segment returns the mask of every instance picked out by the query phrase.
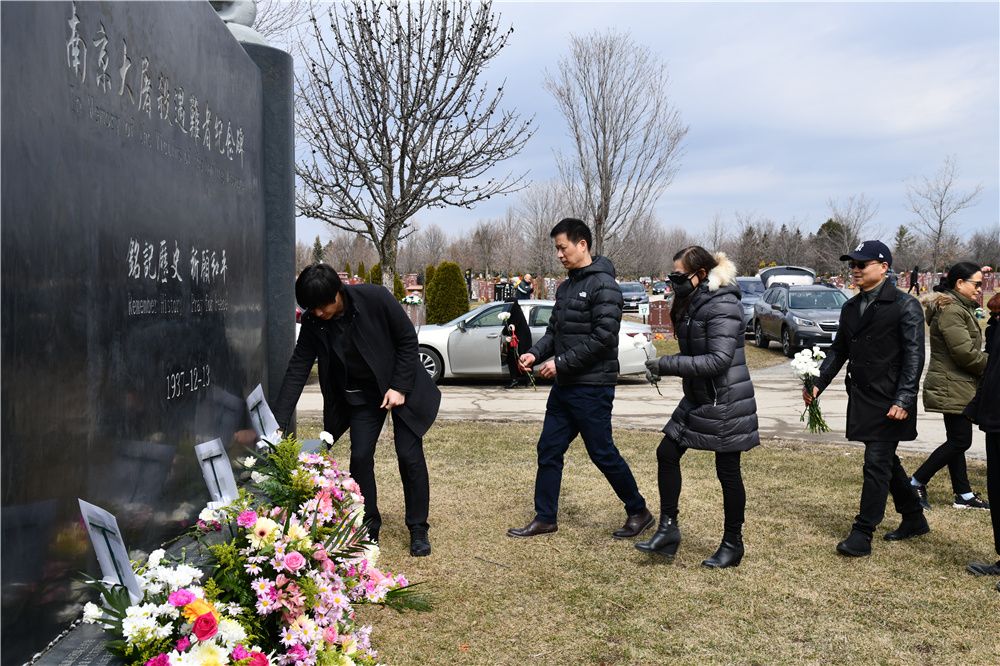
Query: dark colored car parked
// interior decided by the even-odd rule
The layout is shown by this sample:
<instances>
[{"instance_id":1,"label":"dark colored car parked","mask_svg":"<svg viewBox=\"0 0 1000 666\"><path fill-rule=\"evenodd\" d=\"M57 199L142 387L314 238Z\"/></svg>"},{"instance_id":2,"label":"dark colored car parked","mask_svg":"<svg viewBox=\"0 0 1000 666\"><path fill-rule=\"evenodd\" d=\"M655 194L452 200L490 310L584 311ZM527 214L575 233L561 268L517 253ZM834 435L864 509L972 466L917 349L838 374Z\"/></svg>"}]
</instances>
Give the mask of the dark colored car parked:
<instances>
[{"instance_id":1,"label":"dark colored car parked","mask_svg":"<svg viewBox=\"0 0 1000 666\"><path fill-rule=\"evenodd\" d=\"M667 283L664 281L657 281L652 284L651 292L653 295L662 294L666 292L667 287Z\"/></svg>"},{"instance_id":2,"label":"dark colored car parked","mask_svg":"<svg viewBox=\"0 0 1000 666\"><path fill-rule=\"evenodd\" d=\"M623 282L619 284L623 297L623 311L638 311L640 303L649 304L649 297L643 284L639 282Z\"/></svg>"},{"instance_id":3,"label":"dark colored car parked","mask_svg":"<svg viewBox=\"0 0 1000 666\"><path fill-rule=\"evenodd\" d=\"M775 284L764 292L761 298L754 306L753 326L755 342L758 347L767 348L772 340L780 341L784 354L791 358L800 348L827 347L834 341L839 324L840 311L847 298L841 290L828 285L797 285Z\"/></svg>"},{"instance_id":4,"label":"dark colored car parked","mask_svg":"<svg viewBox=\"0 0 1000 666\"><path fill-rule=\"evenodd\" d=\"M763 283L760 278L753 276L737 277L737 283L741 291L741 302L743 309L745 332L748 335L753 333L754 304L759 301L765 290Z\"/></svg>"}]
</instances>

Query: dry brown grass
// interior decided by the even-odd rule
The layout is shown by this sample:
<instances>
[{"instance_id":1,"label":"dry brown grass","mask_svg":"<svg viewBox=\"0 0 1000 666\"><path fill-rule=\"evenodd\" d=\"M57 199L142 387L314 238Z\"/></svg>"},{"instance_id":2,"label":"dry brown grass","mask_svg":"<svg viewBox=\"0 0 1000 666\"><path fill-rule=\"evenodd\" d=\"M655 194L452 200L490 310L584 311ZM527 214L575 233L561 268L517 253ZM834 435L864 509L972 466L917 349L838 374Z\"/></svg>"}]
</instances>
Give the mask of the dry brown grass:
<instances>
[{"instance_id":1,"label":"dry brown grass","mask_svg":"<svg viewBox=\"0 0 1000 666\"><path fill-rule=\"evenodd\" d=\"M770 441L745 456L744 470L748 494L745 562L737 570L711 571L698 566L715 548L721 535L721 499L711 454L694 450L685 456L680 520L685 539L674 563L651 558L609 535L624 520L623 509L578 440L570 449L563 478L559 533L523 540L507 538L506 529L530 520L538 425L482 423L438 423L425 440L432 485L431 534L434 552L430 558L410 558L402 513L402 496L391 438L382 438L377 465L383 516L381 565L423 582L437 604L428 614L397 614L386 609L363 608L362 619L375 624L374 640L384 662L395 664L707 664L997 664L1000 651L1000 599L992 580L976 579L963 572L968 560L991 557L988 513L955 511L942 505L951 500L946 479L932 485L931 535L893 545L877 538L872 557L850 561L835 555L834 544L845 535L857 507L862 456L858 448ZM655 455L658 433L619 430L615 437L651 507L657 506ZM969 461L974 488L984 488L984 467ZM884 528L894 528L897 520L890 507ZM911 469L918 459L908 455L903 463ZM346 457L344 439L336 448Z\"/></svg>"}]
</instances>

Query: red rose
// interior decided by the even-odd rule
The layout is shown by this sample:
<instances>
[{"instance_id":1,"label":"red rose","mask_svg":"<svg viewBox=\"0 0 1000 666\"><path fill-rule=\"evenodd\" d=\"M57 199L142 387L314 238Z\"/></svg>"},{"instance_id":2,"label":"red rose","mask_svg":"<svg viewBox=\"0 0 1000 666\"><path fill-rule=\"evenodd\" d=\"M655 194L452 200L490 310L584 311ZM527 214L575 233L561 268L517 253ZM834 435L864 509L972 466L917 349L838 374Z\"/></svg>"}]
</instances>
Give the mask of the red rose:
<instances>
[{"instance_id":1,"label":"red rose","mask_svg":"<svg viewBox=\"0 0 1000 666\"><path fill-rule=\"evenodd\" d=\"M269 662L267 658L263 653L254 651L250 653L250 661L248 666L270 666Z\"/></svg>"},{"instance_id":2,"label":"red rose","mask_svg":"<svg viewBox=\"0 0 1000 666\"><path fill-rule=\"evenodd\" d=\"M198 616L193 625L193 632L199 641L204 641L215 636L218 630L218 622L213 613L209 612L202 615Z\"/></svg>"}]
</instances>

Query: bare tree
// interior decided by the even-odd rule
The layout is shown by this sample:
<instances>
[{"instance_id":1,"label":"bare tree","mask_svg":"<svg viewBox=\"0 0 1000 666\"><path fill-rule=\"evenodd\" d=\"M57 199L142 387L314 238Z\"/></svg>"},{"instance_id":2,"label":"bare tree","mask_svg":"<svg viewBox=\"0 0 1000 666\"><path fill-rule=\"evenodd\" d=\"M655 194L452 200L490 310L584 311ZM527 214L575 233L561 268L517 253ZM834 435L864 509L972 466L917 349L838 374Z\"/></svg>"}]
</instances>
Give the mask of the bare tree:
<instances>
[{"instance_id":1,"label":"bare tree","mask_svg":"<svg viewBox=\"0 0 1000 666\"><path fill-rule=\"evenodd\" d=\"M990 229L982 230L975 232L967 243L967 254L982 265L987 265L994 269L1000 268L1000 223Z\"/></svg>"},{"instance_id":2,"label":"bare tree","mask_svg":"<svg viewBox=\"0 0 1000 666\"><path fill-rule=\"evenodd\" d=\"M471 236L471 244L475 258L475 266L483 271L487 276L491 276L496 269L498 260L497 253L499 242L498 226L491 221L481 221L476 226Z\"/></svg>"},{"instance_id":3,"label":"bare tree","mask_svg":"<svg viewBox=\"0 0 1000 666\"><path fill-rule=\"evenodd\" d=\"M852 195L845 200L836 200L832 198L828 200L828 206L831 212L831 220L836 223L829 238L834 245L833 249L841 255L852 251L863 240L862 236L869 230L869 224L878 212L879 205L870 199L863 193L859 195Z\"/></svg>"},{"instance_id":4,"label":"bare tree","mask_svg":"<svg viewBox=\"0 0 1000 666\"><path fill-rule=\"evenodd\" d=\"M524 259L526 263L525 269L537 275L556 275L560 268L556 258L550 233L553 226L562 218L575 215L573 211L569 209L565 190L558 181L535 182L521 194L515 214L520 226L520 233L526 248Z\"/></svg>"},{"instance_id":5,"label":"bare tree","mask_svg":"<svg viewBox=\"0 0 1000 666\"><path fill-rule=\"evenodd\" d=\"M272 43L277 42L291 50L295 42L293 37L295 32L307 22L311 11L313 3L309 0L256 0L256 16L253 27L258 33Z\"/></svg>"},{"instance_id":6,"label":"bare tree","mask_svg":"<svg viewBox=\"0 0 1000 666\"><path fill-rule=\"evenodd\" d=\"M954 216L963 210L974 205L983 187L979 183L971 190L962 192L957 189L957 166L954 156L948 156L933 178L923 177L917 182L911 183L907 188L908 209L917 216L917 226L919 231L929 243L931 252L931 269L937 271L942 262L944 251L949 244L949 237Z\"/></svg>"},{"instance_id":7,"label":"bare tree","mask_svg":"<svg viewBox=\"0 0 1000 666\"><path fill-rule=\"evenodd\" d=\"M704 235L703 243L706 248L713 252L722 250L726 244L728 239L728 234L721 213L716 212Z\"/></svg>"},{"instance_id":8,"label":"bare tree","mask_svg":"<svg viewBox=\"0 0 1000 666\"><path fill-rule=\"evenodd\" d=\"M566 121L574 145L571 155L559 155L560 171L576 202L593 223L594 253L604 253L604 240L617 231L622 238L629 226L650 212L678 170L682 142L688 129L669 100L669 80L666 67L650 49L634 42L629 35L610 31L584 36L571 36L570 55L560 60L558 76L547 76L546 84Z\"/></svg>"},{"instance_id":9,"label":"bare tree","mask_svg":"<svg viewBox=\"0 0 1000 666\"><path fill-rule=\"evenodd\" d=\"M496 178L485 175L495 164L518 153L531 135L530 120L522 122L516 113L500 109L503 86L493 87L480 80L488 65L507 43L513 29L503 31L490 3L396 2L360 1L330 6L327 17L310 16L311 44L305 55L305 74L297 79L297 131L311 153L295 167L302 186L296 196L300 214L369 238L378 251L385 287L392 288L399 241L404 238L413 216L427 208L457 206L470 208L482 200L521 189L523 177L509 174Z\"/></svg>"}]
</instances>

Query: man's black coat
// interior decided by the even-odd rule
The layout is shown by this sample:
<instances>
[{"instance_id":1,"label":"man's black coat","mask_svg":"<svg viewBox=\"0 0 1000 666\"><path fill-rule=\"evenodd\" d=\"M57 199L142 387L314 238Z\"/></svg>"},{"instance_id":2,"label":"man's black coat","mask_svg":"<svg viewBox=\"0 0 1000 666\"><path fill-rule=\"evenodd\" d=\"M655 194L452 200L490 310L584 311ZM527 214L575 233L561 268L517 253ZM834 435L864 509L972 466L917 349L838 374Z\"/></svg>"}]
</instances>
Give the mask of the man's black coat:
<instances>
[{"instance_id":1,"label":"man's black coat","mask_svg":"<svg viewBox=\"0 0 1000 666\"><path fill-rule=\"evenodd\" d=\"M846 383L848 392L847 427L846 436L849 440L866 442L879 441L895 442L916 440L916 420L918 388L925 357L923 310L916 299L900 291L887 281L876 298L860 316L861 293L849 299L842 308L836 339L829 349L815 384L821 391L825 389L844 365L848 364ZM908 411L908 419L891 420L886 416L892 405L897 405Z\"/></svg>"},{"instance_id":2,"label":"man's black coat","mask_svg":"<svg viewBox=\"0 0 1000 666\"><path fill-rule=\"evenodd\" d=\"M393 417L399 419L418 436L423 436L435 420L441 400L441 393L419 361L417 336L412 324L389 290L377 285L343 286L355 315L348 332L376 379L380 396L392 387L406 396L404 405L393 409ZM337 439L348 429L350 422L350 406L345 402L341 376L337 373L329 338L328 323L307 312L302 315L300 333L273 410L280 428L286 429L313 365L318 360L318 374L324 401L324 428Z\"/></svg>"}]
</instances>

